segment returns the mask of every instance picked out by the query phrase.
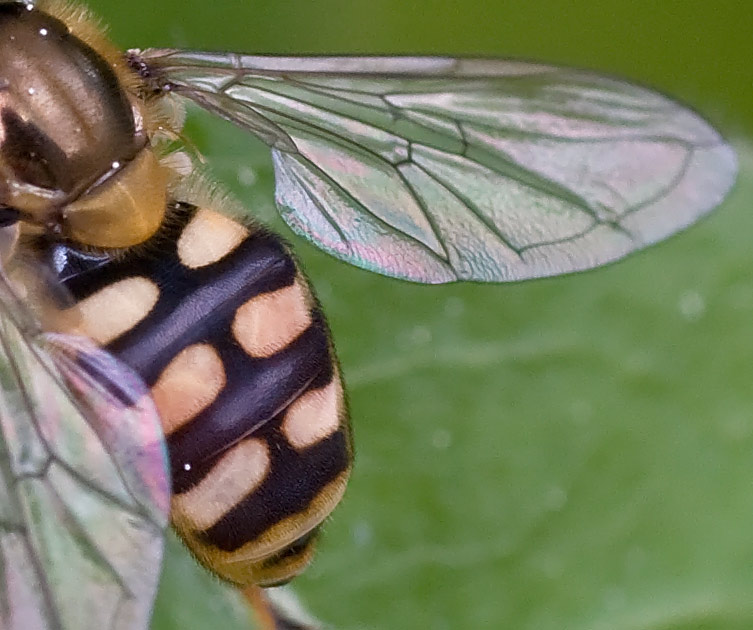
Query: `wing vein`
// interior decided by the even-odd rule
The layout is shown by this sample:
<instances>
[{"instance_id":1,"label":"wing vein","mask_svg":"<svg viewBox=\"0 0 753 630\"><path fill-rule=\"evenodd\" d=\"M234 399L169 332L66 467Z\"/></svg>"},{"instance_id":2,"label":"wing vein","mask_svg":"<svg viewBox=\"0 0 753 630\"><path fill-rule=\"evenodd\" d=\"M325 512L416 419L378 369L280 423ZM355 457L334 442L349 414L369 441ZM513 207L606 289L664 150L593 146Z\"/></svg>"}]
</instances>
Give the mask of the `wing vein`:
<instances>
[{"instance_id":1,"label":"wing vein","mask_svg":"<svg viewBox=\"0 0 753 630\"><path fill-rule=\"evenodd\" d=\"M162 51L145 52L146 63L164 84L257 135L279 152L277 203L289 225L334 255L368 269L423 282L446 282L458 277L489 281L505 281L565 273L605 264L681 229L715 207L734 184L737 168L734 151L705 120L688 108L648 88L593 72L517 61L449 58L327 57L320 59ZM539 247L536 257L522 254ZM279 182L291 185L290 195ZM573 246L545 247L575 242Z\"/></svg>"},{"instance_id":2,"label":"wing vein","mask_svg":"<svg viewBox=\"0 0 753 630\"><path fill-rule=\"evenodd\" d=\"M30 540L31 532L25 527L25 534L22 538L28 556L33 566L42 595L48 619L54 630L62 630L63 626L56 609L54 605L53 590L43 569L42 562ZM0 343L6 356L17 385L27 408L31 420L34 421L34 415L28 397L29 393L21 377L19 365L9 345L4 326L0 322ZM47 449L48 454L52 458L52 453L35 425L40 440ZM2 280L5 284L5 277L2 273ZM18 480L15 474L14 479Z\"/></svg>"},{"instance_id":3,"label":"wing vein","mask_svg":"<svg viewBox=\"0 0 753 630\"><path fill-rule=\"evenodd\" d=\"M337 188L348 197L352 204L356 205L361 208L376 221L383 225L385 229L390 230L395 229L381 218L375 214L365 205L359 201L352 195L348 189L344 187L327 173L314 164L311 160L305 158L309 169ZM400 232L403 237L412 241L445 266L448 262L417 238L404 232ZM349 245L347 237L345 237L345 243ZM320 208L320 204L316 201L317 208ZM311 194L310 198L315 199Z\"/></svg>"},{"instance_id":4,"label":"wing vein","mask_svg":"<svg viewBox=\"0 0 753 630\"><path fill-rule=\"evenodd\" d=\"M474 203L461 194L455 187L450 185L441 178L424 167L420 164L414 163L416 167L423 171L429 177L446 190L465 207L502 243L513 252L521 259L520 252L498 228L484 214Z\"/></svg>"},{"instance_id":5,"label":"wing vein","mask_svg":"<svg viewBox=\"0 0 753 630\"><path fill-rule=\"evenodd\" d=\"M642 209L667 197L672 191L676 189L680 182L685 179L693 157L694 150L690 149L687 153L684 160L682 166L678 171L674 178L661 190L657 192L654 196L647 199L642 202L631 207L622 214L618 219L621 220Z\"/></svg>"},{"instance_id":6,"label":"wing vein","mask_svg":"<svg viewBox=\"0 0 753 630\"><path fill-rule=\"evenodd\" d=\"M93 557L94 561L108 572L124 593L131 593L131 591L123 581L121 574L100 550L95 542L79 521L76 515L71 511L66 503L60 496L57 490L54 486L51 486L53 490L52 494L56 500L58 509L60 512L65 514L67 527L75 537L77 545L86 553L88 550L87 557Z\"/></svg>"},{"instance_id":7,"label":"wing vein","mask_svg":"<svg viewBox=\"0 0 753 630\"><path fill-rule=\"evenodd\" d=\"M338 223L334 219L310 188L308 185L298 172L293 172L296 180L306 191L308 195L324 218L339 236L343 244L347 246L349 250L351 247L347 237ZM313 165L310 161L306 160L311 170L314 170ZM336 182L332 182L334 185L339 187ZM347 191L344 191L347 195ZM324 173L321 174L326 176Z\"/></svg>"}]
</instances>

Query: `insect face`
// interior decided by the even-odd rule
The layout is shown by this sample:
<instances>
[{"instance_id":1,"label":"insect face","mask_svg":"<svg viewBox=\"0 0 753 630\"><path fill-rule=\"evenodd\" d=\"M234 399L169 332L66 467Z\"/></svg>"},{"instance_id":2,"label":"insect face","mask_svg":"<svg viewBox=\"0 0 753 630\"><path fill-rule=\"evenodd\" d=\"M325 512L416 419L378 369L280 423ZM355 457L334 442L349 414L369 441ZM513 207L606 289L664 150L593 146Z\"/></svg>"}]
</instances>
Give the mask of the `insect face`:
<instances>
[{"instance_id":1,"label":"insect face","mask_svg":"<svg viewBox=\"0 0 753 630\"><path fill-rule=\"evenodd\" d=\"M101 247L124 247L141 242L153 234L161 223L166 203L166 176L152 150L145 132L142 107L124 88L123 73L107 59L108 51L99 52L78 37L59 19L21 3L0 4L0 147L0 204L18 211L28 221L83 244Z\"/></svg>"}]
</instances>

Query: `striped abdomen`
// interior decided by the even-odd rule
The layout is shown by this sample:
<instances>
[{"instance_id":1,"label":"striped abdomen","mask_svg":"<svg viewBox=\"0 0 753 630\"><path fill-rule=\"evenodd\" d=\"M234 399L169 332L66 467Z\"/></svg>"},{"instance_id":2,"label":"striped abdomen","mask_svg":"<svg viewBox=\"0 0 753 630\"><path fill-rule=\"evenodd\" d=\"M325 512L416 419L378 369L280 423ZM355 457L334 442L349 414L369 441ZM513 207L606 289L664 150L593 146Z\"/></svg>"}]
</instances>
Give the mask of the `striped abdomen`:
<instances>
[{"instance_id":1,"label":"striped abdomen","mask_svg":"<svg viewBox=\"0 0 753 630\"><path fill-rule=\"evenodd\" d=\"M324 317L289 252L279 238L263 230L252 231L213 211L179 204L159 234L145 245L119 259L96 259L58 245L54 251L55 267L78 303L84 331L139 372L151 389L162 418L171 460L173 485L172 519L175 528L198 558L222 577L238 584L283 582L301 571L310 559L317 528L342 497L350 468L351 447L341 381Z\"/></svg>"}]
</instances>

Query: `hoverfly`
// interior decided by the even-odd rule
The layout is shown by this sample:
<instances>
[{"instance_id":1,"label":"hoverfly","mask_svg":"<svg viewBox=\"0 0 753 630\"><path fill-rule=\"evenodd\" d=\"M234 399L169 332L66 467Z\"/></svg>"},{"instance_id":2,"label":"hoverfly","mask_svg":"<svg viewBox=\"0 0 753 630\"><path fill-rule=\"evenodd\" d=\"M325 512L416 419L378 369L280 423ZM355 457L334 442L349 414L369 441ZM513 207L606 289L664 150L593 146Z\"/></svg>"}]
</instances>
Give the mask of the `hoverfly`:
<instances>
[{"instance_id":1,"label":"hoverfly","mask_svg":"<svg viewBox=\"0 0 753 630\"><path fill-rule=\"evenodd\" d=\"M275 169L277 206L290 227L336 257L376 272L420 283L463 281L504 282L573 272L609 263L690 225L721 202L736 179L736 156L715 130L694 112L650 90L589 72L518 61L406 57L275 57L159 50L118 52L84 10L54 0L0 3L0 222L2 226L0 457L3 590L0 594L0 618L4 628L143 628L147 623L161 557L161 530L169 510L173 526L197 559L217 576L238 586L278 584L298 574L309 562L320 525L342 497L352 462L349 425L339 371L323 313L286 243L247 218L207 182L181 141L184 101L190 101L256 135L271 148Z\"/></svg>"}]
</instances>

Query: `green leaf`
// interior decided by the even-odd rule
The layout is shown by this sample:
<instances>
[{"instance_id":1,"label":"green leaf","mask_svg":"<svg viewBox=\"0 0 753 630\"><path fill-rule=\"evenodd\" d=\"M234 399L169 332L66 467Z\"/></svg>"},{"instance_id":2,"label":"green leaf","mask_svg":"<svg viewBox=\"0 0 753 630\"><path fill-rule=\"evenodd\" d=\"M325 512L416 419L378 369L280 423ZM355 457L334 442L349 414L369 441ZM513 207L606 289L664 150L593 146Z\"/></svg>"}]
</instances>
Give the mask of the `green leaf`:
<instances>
[{"instance_id":1,"label":"green leaf","mask_svg":"<svg viewBox=\"0 0 753 630\"><path fill-rule=\"evenodd\" d=\"M96 4L96 10L112 24L117 41L126 46L166 45L269 52L436 52L508 55L587 67L644 82L698 108L732 140L740 155L740 177L732 197L705 222L622 263L589 273L515 285L423 287L380 278L330 259L279 228L296 245L329 316L349 390L358 458L349 492L327 526L314 566L293 584L310 609L333 629L696 630L741 630L753 627L753 371L753 286L751 282L753 219L753 84L750 80L749 2L668 7L646 1L594 5L586 0L539 3L480 1L339 3L335 0L212 4L195 0L165 0L157 14L146 0ZM244 608L175 546L165 571L153 629L247 628ZM266 220L274 216L271 165L266 151L228 126L201 117L189 128L219 179Z\"/></svg>"}]
</instances>

